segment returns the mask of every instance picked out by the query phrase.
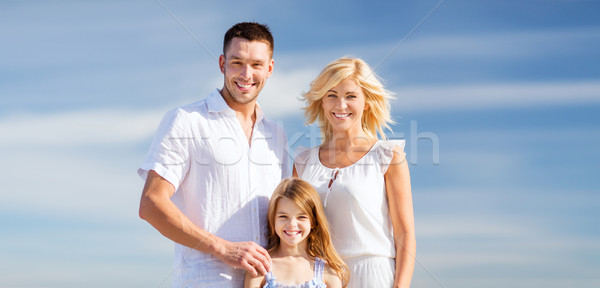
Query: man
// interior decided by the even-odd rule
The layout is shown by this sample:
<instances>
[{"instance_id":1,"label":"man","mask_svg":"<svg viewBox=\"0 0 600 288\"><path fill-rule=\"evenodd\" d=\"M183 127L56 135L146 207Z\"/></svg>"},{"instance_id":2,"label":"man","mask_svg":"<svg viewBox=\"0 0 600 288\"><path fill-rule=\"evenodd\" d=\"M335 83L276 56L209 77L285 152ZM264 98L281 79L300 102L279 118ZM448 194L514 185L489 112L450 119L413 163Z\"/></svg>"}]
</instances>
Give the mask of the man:
<instances>
[{"instance_id":1,"label":"man","mask_svg":"<svg viewBox=\"0 0 600 288\"><path fill-rule=\"evenodd\" d=\"M140 216L164 235L175 242L175 269L173 276L173 287L242 287L245 269L254 275L265 274L270 268L271 260L265 248L266 216L269 198L282 177L289 177L289 162L285 152L287 144L286 136L281 127L263 117L262 111L256 101L260 92L273 71L273 38L267 26L255 23L237 23L227 31L224 38L223 53L219 58L219 67L224 76L224 83L221 90L217 89L203 100L171 110L164 117L159 127L147 157L137 172L146 180L140 204Z\"/></svg>"}]
</instances>

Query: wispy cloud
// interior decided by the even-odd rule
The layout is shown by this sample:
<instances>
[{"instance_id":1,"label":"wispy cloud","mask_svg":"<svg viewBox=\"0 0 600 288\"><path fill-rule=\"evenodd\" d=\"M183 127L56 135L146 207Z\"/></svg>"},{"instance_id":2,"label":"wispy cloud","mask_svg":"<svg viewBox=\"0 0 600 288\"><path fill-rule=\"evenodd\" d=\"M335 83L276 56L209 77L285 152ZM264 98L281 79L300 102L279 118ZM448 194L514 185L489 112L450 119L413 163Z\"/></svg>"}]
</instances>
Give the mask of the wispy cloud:
<instances>
[{"instance_id":1,"label":"wispy cloud","mask_svg":"<svg viewBox=\"0 0 600 288\"><path fill-rule=\"evenodd\" d=\"M502 61L507 58L538 57L550 54L562 54L568 52L583 51L592 52L600 39L600 27L587 27L585 28L572 28L528 30L498 31L481 34L442 34L438 35L416 36L402 46L394 56L398 58L417 58L422 59L427 57L429 60L436 59L466 58L473 59L484 57L495 57L489 61Z\"/></svg>"},{"instance_id":2,"label":"wispy cloud","mask_svg":"<svg viewBox=\"0 0 600 288\"><path fill-rule=\"evenodd\" d=\"M150 111L138 110L131 111L123 110L85 110L79 111L45 114L17 114L0 118L0 132L3 136L0 140L0 146L24 147L22 146L37 147L59 146L64 147L74 147L88 144L95 145L118 144L129 143L145 139L154 132L165 111L148 110Z\"/></svg>"},{"instance_id":3,"label":"wispy cloud","mask_svg":"<svg viewBox=\"0 0 600 288\"><path fill-rule=\"evenodd\" d=\"M580 82L573 82L523 83L501 83L458 85L407 87L399 87L395 89L398 99L395 104L399 109L406 110L472 109L485 108L511 108L560 105L567 104L600 104L600 81L582 81Z\"/></svg>"}]
</instances>

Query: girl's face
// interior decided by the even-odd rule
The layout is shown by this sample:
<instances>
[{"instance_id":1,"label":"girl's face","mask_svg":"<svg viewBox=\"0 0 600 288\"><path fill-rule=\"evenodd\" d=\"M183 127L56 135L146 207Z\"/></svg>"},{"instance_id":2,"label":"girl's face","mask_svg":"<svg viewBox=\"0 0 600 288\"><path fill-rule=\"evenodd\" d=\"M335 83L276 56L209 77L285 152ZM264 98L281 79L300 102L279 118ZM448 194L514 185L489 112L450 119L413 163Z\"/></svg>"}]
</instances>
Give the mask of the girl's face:
<instances>
[{"instance_id":1,"label":"girl's face","mask_svg":"<svg viewBox=\"0 0 600 288\"><path fill-rule=\"evenodd\" d=\"M275 230L281 241L280 240L282 246L287 246L294 247L299 245L303 246L305 243L304 241L310 233L311 229L311 224L310 217L303 211L290 199L283 197L278 200L275 216L274 226Z\"/></svg>"},{"instance_id":2,"label":"girl's face","mask_svg":"<svg viewBox=\"0 0 600 288\"><path fill-rule=\"evenodd\" d=\"M334 132L342 132L354 129L362 129L362 125L361 121L364 110L369 109L365 102L366 98L360 86L354 81L350 79L345 79L328 91L322 99L322 108Z\"/></svg>"}]
</instances>

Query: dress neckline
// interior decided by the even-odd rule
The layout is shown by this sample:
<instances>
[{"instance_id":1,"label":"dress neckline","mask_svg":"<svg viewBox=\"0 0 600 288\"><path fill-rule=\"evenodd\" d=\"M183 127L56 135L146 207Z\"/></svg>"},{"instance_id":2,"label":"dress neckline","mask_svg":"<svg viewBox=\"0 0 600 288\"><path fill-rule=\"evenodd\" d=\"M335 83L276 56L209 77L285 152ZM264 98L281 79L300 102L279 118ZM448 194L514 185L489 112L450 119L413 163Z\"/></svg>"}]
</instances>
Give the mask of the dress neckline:
<instances>
[{"instance_id":1,"label":"dress neckline","mask_svg":"<svg viewBox=\"0 0 600 288\"><path fill-rule=\"evenodd\" d=\"M286 285L276 281L276 278L270 270L265 277L266 282L264 286L269 288L273 287L284 288L316 288L321 287L321 284L324 284L323 280L324 260L318 257L315 257L314 262L314 274L312 279L306 282L299 284Z\"/></svg>"},{"instance_id":2,"label":"dress neckline","mask_svg":"<svg viewBox=\"0 0 600 288\"><path fill-rule=\"evenodd\" d=\"M321 162L320 157L320 146L317 146L316 152L317 160L318 164L323 167L332 170L340 170L348 168L353 166L360 162L370 153L374 150L376 146L378 146L381 141L382 143L382 140L377 140L364 155L360 157L357 161L347 166L343 167L337 167L333 168L326 166Z\"/></svg>"}]
</instances>

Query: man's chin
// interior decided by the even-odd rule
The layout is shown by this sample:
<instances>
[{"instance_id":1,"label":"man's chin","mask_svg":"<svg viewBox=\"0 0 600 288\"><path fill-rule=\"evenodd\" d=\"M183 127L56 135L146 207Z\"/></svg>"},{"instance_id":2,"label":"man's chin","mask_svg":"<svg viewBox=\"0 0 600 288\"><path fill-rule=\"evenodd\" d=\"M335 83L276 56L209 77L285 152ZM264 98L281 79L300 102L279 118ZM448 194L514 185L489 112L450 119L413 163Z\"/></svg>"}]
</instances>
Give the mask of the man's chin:
<instances>
[{"instance_id":1,"label":"man's chin","mask_svg":"<svg viewBox=\"0 0 600 288\"><path fill-rule=\"evenodd\" d=\"M256 100L258 95L240 95L242 96L236 95L238 96L232 97L233 101L234 101L239 104L247 104L251 103Z\"/></svg>"}]
</instances>

